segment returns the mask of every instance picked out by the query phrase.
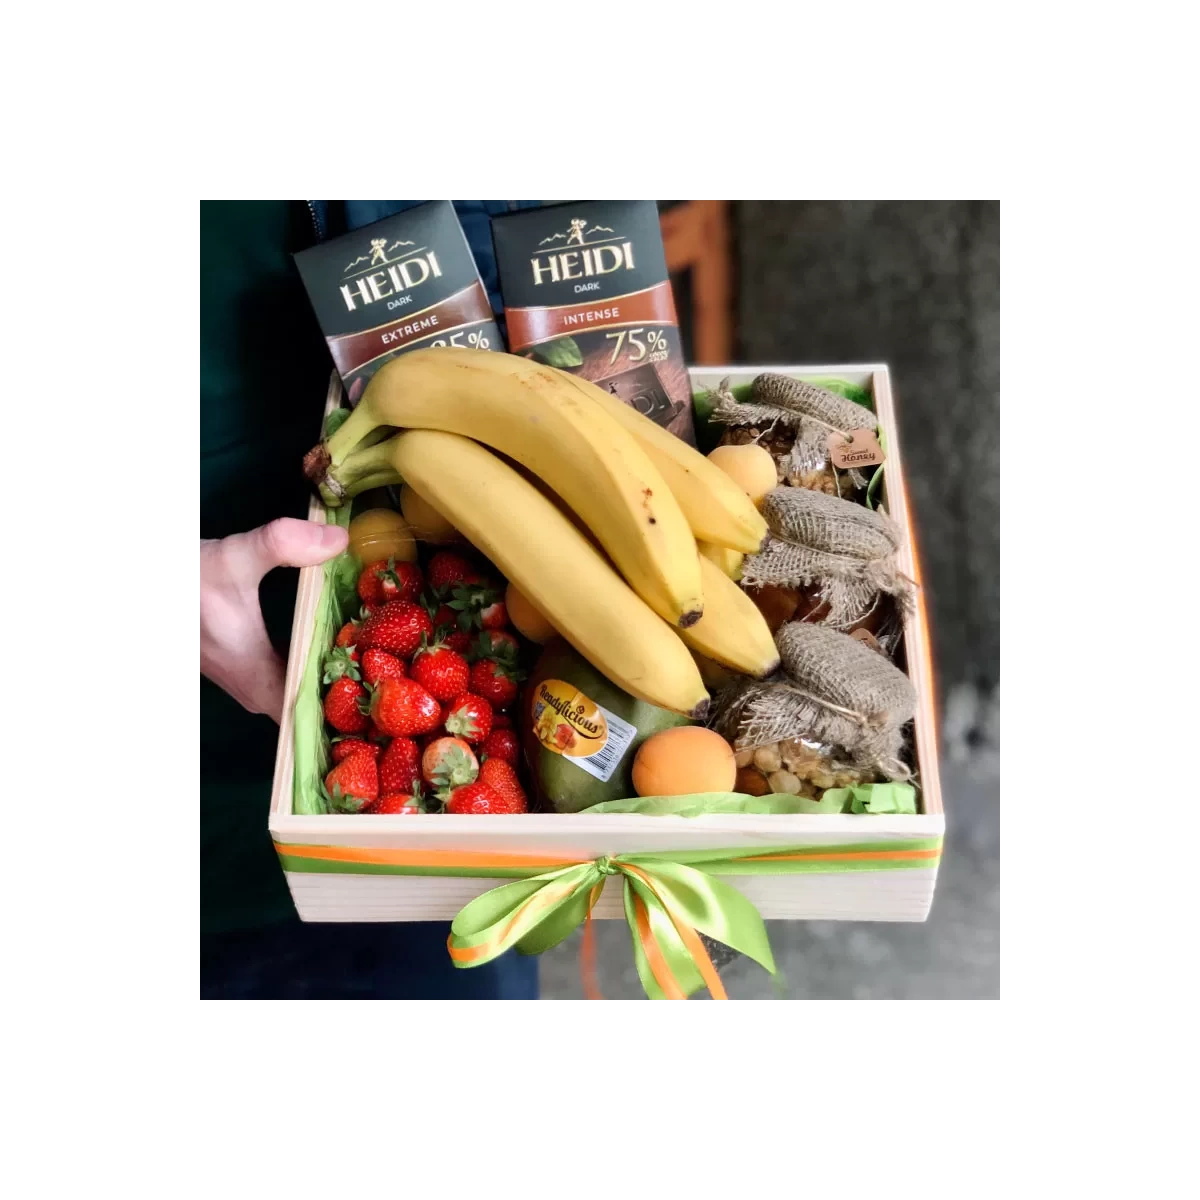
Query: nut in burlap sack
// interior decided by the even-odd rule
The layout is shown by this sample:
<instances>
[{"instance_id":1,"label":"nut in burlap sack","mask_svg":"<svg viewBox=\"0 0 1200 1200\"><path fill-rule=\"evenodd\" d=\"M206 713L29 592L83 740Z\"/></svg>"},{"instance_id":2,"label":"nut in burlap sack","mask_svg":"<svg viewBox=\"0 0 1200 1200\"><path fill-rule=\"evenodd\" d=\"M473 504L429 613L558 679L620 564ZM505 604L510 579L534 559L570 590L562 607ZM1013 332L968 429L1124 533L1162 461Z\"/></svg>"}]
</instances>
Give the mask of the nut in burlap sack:
<instances>
[{"instance_id":1,"label":"nut in burlap sack","mask_svg":"<svg viewBox=\"0 0 1200 1200\"><path fill-rule=\"evenodd\" d=\"M909 780L911 771L901 758L903 744L902 727L914 717L917 693L907 676L881 655L850 636L824 626L795 622L783 626L776 638L782 661L782 673L771 681L741 681L717 697L712 725L740 751L797 737L841 749L854 765L872 768L891 780Z\"/></svg>"},{"instance_id":2,"label":"nut in burlap sack","mask_svg":"<svg viewBox=\"0 0 1200 1200\"><path fill-rule=\"evenodd\" d=\"M912 583L897 570L896 555L903 539L899 527L884 514L824 493L798 488L775 488L764 498L760 509L772 532L761 553L745 557L742 584L750 589L767 584L786 588L817 587L829 610L820 623L845 629L865 617L877 602L881 592L895 597L902 612L912 604Z\"/></svg>"}]
</instances>

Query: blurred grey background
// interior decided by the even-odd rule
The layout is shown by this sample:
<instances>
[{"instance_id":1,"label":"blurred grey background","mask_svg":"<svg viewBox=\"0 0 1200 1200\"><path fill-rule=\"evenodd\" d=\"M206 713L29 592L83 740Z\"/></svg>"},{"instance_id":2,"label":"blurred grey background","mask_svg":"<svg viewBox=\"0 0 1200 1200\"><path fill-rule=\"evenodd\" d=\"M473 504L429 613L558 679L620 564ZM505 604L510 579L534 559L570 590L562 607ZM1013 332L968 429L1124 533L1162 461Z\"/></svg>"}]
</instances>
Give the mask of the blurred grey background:
<instances>
[{"instance_id":1,"label":"blurred grey background","mask_svg":"<svg viewBox=\"0 0 1200 1200\"><path fill-rule=\"evenodd\" d=\"M885 361L891 368L910 495L915 512L938 675L947 841L931 916L925 924L768 922L783 980L776 987L759 967L742 960L721 971L731 998L997 998L999 986L999 203L990 201L732 202L727 213L728 263L673 273L689 361L695 361L693 315L697 293L710 297L711 280L724 274L729 343L735 363L782 364ZM599 975L606 997L641 998L625 923L598 922ZM543 998L581 998L577 934L541 959ZM686 208L686 202L659 202L666 221Z\"/></svg>"}]
</instances>

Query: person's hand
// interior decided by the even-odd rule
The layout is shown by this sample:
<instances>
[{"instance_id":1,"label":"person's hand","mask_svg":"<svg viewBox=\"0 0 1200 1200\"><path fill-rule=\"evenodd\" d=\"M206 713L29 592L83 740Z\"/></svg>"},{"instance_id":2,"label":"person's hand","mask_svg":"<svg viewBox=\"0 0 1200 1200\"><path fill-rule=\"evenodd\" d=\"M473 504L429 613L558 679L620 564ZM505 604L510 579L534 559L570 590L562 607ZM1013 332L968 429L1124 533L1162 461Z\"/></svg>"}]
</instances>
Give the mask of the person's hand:
<instances>
[{"instance_id":1,"label":"person's hand","mask_svg":"<svg viewBox=\"0 0 1200 1200\"><path fill-rule=\"evenodd\" d=\"M259 528L222 539L201 541L200 595L200 672L251 712L266 714L277 722L281 720L284 689L284 663L270 643L261 612L258 591L260 581L269 570L282 566L302 567L321 563L345 549L348 539L345 529L292 518L281 518Z\"/></svg>"}]
</instances>

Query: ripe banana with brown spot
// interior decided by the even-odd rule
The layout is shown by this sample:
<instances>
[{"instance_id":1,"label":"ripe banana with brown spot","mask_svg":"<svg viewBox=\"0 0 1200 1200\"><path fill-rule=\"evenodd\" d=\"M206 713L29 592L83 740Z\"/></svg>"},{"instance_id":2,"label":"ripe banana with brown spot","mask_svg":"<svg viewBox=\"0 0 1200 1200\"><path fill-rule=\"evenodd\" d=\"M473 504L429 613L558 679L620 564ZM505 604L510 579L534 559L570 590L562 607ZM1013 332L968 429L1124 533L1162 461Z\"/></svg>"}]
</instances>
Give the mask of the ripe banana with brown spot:
<instances>
[{"instance_id":1,"label":"ripe banana with brown spot","mask_svg":"<svg viewBox=\"0 0 1200 1200\"><path fill-rule=\"evenodd\" d=\"M697 540L748 553L758 553L768 533L767 524L746 493L719 467L681 439L589 381L560 372L579 390L638 440L667 483L679 504Z\"/></svg>"},{"instance_id":2,"label":"ripe banana with brown spot","mask_svg":"<svg viewBox=\"0 0 1200 1200\"><path fill-rule=\"evenodd\" d=\"M437 431L411 430L363 453L387 458L396 473L415 488L500 570L587 660L625 691L649 703L699 719L706 714L710 700L694 660L678 634L639 598L593 545L552 502L487 448L465 437Z\"/></svg>"},{"instance_id":3,"label":"ripe banana with brown spot","mask_svg":"<svg viewBox=\"0 0 1200 1200\"><path fill-rule=\"evenodd\" d=\"M355 480L351 456L361 461L373 448L356 451L380 426L435 430L469 437L503 453L533 471L581 517L637 594L671 625L685 626L699 618L704 606L692 531L669 487L640 442L573 388L570 376L514 355L467 349L441 348L415 351L390 361L372 378L354 412L323 442L305 457L305 472L329 505L342 504ZM542 540L542 532L532 525L525 531L531 542Z\"/></svg>"},{"instance_id":4,"label":"ripe banana with brown spot","mask_svg":"<svg viewBox=\"0 0 1200 1200\"><path fill-rule=\"evenodd\" d=\"M706 601L705 611L701 620L678 634L691 649L704 657L741 673L761 678L773 673L779 667L780 657L773 637L764 617L752 599L715 564L705 557L700 557L701 572Z\"/></svg>"}]
</instances>

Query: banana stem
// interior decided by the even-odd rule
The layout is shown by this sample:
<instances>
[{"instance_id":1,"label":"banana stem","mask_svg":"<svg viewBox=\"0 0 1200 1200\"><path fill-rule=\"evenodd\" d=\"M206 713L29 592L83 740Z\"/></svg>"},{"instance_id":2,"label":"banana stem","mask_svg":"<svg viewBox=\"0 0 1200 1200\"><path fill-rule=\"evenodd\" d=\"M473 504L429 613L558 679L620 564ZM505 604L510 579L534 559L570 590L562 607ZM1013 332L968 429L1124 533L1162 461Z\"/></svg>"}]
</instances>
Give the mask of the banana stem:
<instances>
[{"instance_id":1,"label":"banana stem","mask_svg":"<svg viewBox=\"0 0 1200 1200\"><path fill-rule=\"evenodd\" d=\"M382 482L371 482L368 486L383 486L400 482L400 477L391 461L391 439L386 439L371 446L357 450L347 456L336 470L331 467L329 473L338 488L349 496L366 489L366 481L382 480Z\"/></svg>"},{"instance_id":2,"label":"banana stem","mask_svg":"<svg viewBox=\"0 0 1200 1200\"><path fill-rule=\"evenodd\" d=\"M371 406L361 402L358 406L325 443L332 468L338 468L380 424L375 416Z\"/></svg>"}]
</instances>

